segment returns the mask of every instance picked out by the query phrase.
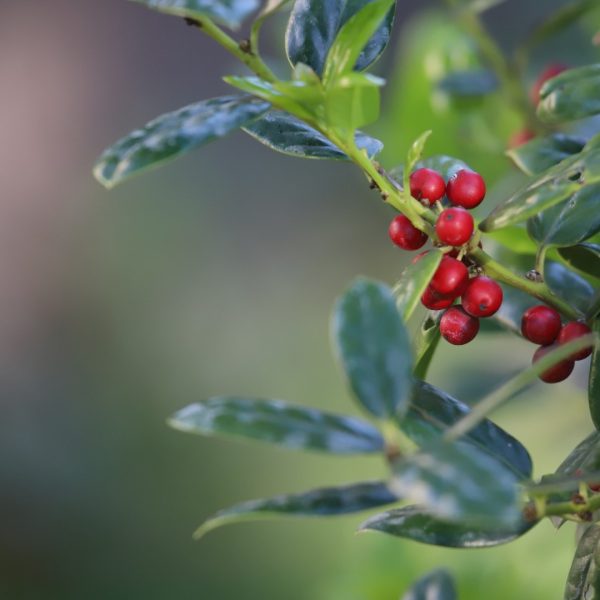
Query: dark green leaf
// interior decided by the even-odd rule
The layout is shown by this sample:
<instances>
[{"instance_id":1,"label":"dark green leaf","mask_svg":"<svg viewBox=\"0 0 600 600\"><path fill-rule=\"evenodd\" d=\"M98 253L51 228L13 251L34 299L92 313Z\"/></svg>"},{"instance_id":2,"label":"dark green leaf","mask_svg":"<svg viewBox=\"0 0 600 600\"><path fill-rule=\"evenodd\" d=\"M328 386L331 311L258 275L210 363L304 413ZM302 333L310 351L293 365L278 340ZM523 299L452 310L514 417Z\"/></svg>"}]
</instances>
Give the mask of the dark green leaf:
<instances>
[{"instance_id":1,"label":"dark green leaf","mask_svg":"<svg viewBox=\"0 0 600 600\"><path fill-rule=\"evenodd\" d=\"M340 359L350 386L360 403L370 412L380 418L391 417L405 412L408 407L412 385L412 358L409 338L396 307L395 300L391 290L382 283L360 279L336 303L332 323L332 332Z\"/></svg>"},{"instance_id":2,"label":"dark green leaf","mask_svg":"<svg viewBox=\"0 0 600 600\"><path fill-rule=\"evenodd\" d=\"M545 279L548 286L556 295L569 303L582 314L585 314L591 302L594 291L593 287L584 279L561 264L556 262L547 262L545 270Z\"/></svg>"},{"instance_id":3,"label":"dark green leaf","mask_svg":"<svg viewBox=\"0 0 600 600\"><path fill-rule=\"evenodd\" d=\"M347 155L330 141L322 134L302 121L287 113L280 111L271 111L243 128L248 134L274 150L290 155L307 158L348 160ZM356 132L355 141L359 149L365 149L371 159L383 150L383 143L361 132Z\"/></svg>"},{"instance_id":4,"label":"dark green leaf","mask_svg":"<svg viewBox=\"0 0 600 600\"><path fill-rule=\"evenodd\" d=\"M223 136L249 122L269 110L269 103L247 96L225 96L218 98L202 101L161 116L147 124L144 128L133 132L105 151L94 167L94 175L105 186L110 188L139 172L162 163L208 142Z\"/></svg>"},{"instance_id":5,"label":"dark green leaf","mask_svg":"<svg viewBox=\"0 0 600 600\"><path fill-rule=\"evenodd\" d=\"M600 231L600 211L598 207L600 203L600 183L595 183L583 187L568 200L560 204L535 215L529 220L527 226L530 236L542 246L572 246L589 238Z\"/></svg>"},{"instance_id":6,"label":"dark green leaf","mask_svg":"<svg viewBox=\"0 0 600 600\"><path fill-rule=\"evenodd\" d=\"M497 89L498 83L497 79L493 72L485 69L461 71L453 72L446 76L438 82L438 88L444 92L454 96L463 97L474 97L486 95L491 93Z\"/></svg>"},{"instance_id":7,"label":"dark green leaf","mask_svg":"<svg viewBox=\"0 0 600 600\"><path fill-rule=\"evenodd\" d=\"M414 376L418 379L425 380L432 359L441 338L439 327L439 322L443 313L439 311L430 311L424 319L414 339L414 351L415 361Z\"/></svg>"},{"instance_id":8,"label":"dark green leaf","mask_svg":"<svg viewBox=\"0 0 600 600\"><path fill-rule=\"evenodd\" d=\"M536 299L526 293L509 286L503 286L503 301L501 307L492 318L496 321L503 327L521 336L521 320L524 313L527 309L539 303Z\"/></svg>"},{"instance_id":9,"label":"dark green leaf","mask_svg":"<svg viewBox=\"0 0 600 600\"><path fill-rule=\"evenodd\" d=\"M206 521L194 534L197 539L215 528L228 524L243 521L270 519L279 516L303 516L324 517L341 515L359 512L397 502L398 499L383 482L366 482L344 486L318 489L303 493L277 496L269 499L254 500L241 503L220 511Z\"/></svg>"},{"instance_id":10,"label":"dark green leaf","mask_svg":"<svg viewBox=\"0 0 600 600\"><path fill-rule=\"evenodd\" d=\"M425 382L417 381L414 386L413 397L408 412L399 424L402 431L419 446L425 446L439 439L446 429L453 425L470 412L469 407L437 388ZM530 478L533 468L529 454L519 441L489 420L485 419L462 438L463 443L468 444L478 451L486 454L505 468L512 470L520 479Z\"/></svg>"},{"instance_id":11,"label":"dark green leaf","mask_svg":"<svg viewBox=\"0 0 600 600\"><path fill-rule=\"evenodd\" d=\"M540 92L540 100L537 111L539 118L548 123L561 123L591 116L600 113L600 63L583 67L570 69L551 79L545 83Z\"/></svg>"},{"instance_id":12,"label":"dark green leaf","mask_svg":"<svg viewBox=\"0 0 600 600\"><path fill-rule=\"evenodd\" d=\"M600 316L600 287L595 293L590 302L590 304L585 314L586 320L590 320Z\"/></svg>"},{"instance_id":13,"label":"dark green leaf","mask_svg":"<svg viewBox=\"0 0 600 600\"><path fill-rule=\"evenodd\" d=\"M207 17L224 24L231 28L237 28L247 16L259 7L259 0L133 0L151 8L172 15L196 19Z\"/></svg>"},{"instance_id":14,"label":"dark green leaf","mask_svg":"<svg viewBox=\"0 0 600 600\"><path fill-rule=\"evenodd\" d=\"M560 248L558 251L561 257L568 265L574 269L600 279L600 245L596 244L587 243L564 248ZM597 216L594 214L591 216Z\"/></svg>"},{"instance_id":15,"label":"dark green leaf","mask_svg":"<svg viewBox=\"0 0 600 600\"><path fill-rule=\"evenodd\" d=\"M567 158L578 153L583 149L585 142L580 139L560 133L555 133L546 137L536 138L529 142L521 145L508 151L507 154L513 161L520 170L529 175L538 175Z\"/></svg>"},{"instance_id":16,"label":"dark green leaf","mask_svg":"<svg viewBox=\"0 0 600 600\"><path fill-rule=\"evenodd\" d=\"M556 470L556 474L561 475L576 475L579 470L583 473L596 471L600 469L600 432L594 431L581 442L566 458Z\"/></svg>"},{"instance_id":17,"label":"dark green leaf","mask_svg":"<svg viewBox=\"0 0 600 600\"><path fill-rule=\"evenodd\" d=\"M434 249L418 260L418 262L409 264L405 269L400 279L394 287L393 292L396 296L398 309L399 309L404 321L408 321L414 311L419 304L421 298L431 279L435 273L441 261L443 254L440 250Z\"/></svg>"},{"instance_id":18,"label":"dark green leaf","mask_svg":"<svg viewBox=\"0 0 600 600\"><path fill-rule=\"evenodd\" d=\"M416 582L410 590L408 590L401 600L457 600L457 595L451 575L446 570L439 569L429 573Z\"/></svg>"},{"instance_id":19,"label":"dark green leaf","mask_svg":"<svg viewBox=\"0 0 600 600\"><path fill-rule=\"evenodd\" d=\"M593 524L585 531L579 542L568 576L563 600L598 600L600 596L600 526Z\"/></svg>"},{"instance_id":20,"label":"dark green leaf","mask_svg":"<svg viewBox=\"0 0 600 600\"><path fill-rule=\"evenodd\" d=\"M482 450L468 443L459 441L454 443L438 442L394 464L394 475L391 488L398 496L418 503L433 516L447 521L500 529L509 526L516 526L521 520L521 508L519 496L518 477L513 471Z\"/></svg>"},{"instance_id":21,"label":"dark green leaf","mask_svg":"<svg viewBox=\"0 0 600 600\"><path fill-rule=\"evenodd\" d=\"M321 76L323 72L327 56L334 41L344 24L364 7L372 2L372 0L296 0L288 25L286 36L286 47L289 60L294 65L301 63L307 64ZM394 8L392 7L383 23L362 51L356 64L357 70L363 70L375 61L383 51L389 40L393 20Z\"/></svg>"},{"instance_id":22,"label":"dark green leaf","mask_svg":"<svg viewBox=\"0 0 600 600\"><path fill-rule=\"evenodd\" d=\"M441 520L429 514L418 506L408 506L403 508L393 509L369 518L359 527L359 531L373 530L427 544L455 548L479 548L495 546L510 542L519 537L531 529L535 524L522 521L514 525L501 528L475 527Z\"/></svg>"},{"instance_id":23,"label":"dark green leaf","mask_svg":"<svg viewBox=\"0 0 600 600\"><path fill-rule=\"evenodd\" d=\"M234 397L216 397L202 403L193 404L177 412L169 421L171 426L186 432L208 435L228 435L274 443L288 448L321 451L340 454L382 452L384 443L378 430L368 423L356 418L331 414L314 409L277 400L268 400Z\"/></svg>"},{"instance_id":24,"label":"dark green leaf","mask_svg":"<svg viewBox=\"0 0 600 600\"><path fill-rule=\"evenodd\" d=\"M600 430L600 347L596 347L592 355L590 369L588 393L588 398L590 414L592 420L597 430ZM593 323L593 331L600 335L600 318L596 317Z\"/></svg>"}]
</instances>

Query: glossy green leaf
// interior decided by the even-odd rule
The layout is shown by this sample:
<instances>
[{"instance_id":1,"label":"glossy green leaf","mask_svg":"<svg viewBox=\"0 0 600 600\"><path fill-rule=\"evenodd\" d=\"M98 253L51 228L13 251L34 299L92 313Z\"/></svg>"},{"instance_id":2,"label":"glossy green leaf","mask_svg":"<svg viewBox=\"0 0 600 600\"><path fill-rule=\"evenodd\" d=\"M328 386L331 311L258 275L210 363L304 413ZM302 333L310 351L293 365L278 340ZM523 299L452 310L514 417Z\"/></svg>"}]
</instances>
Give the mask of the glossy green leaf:
<instances>
[{"instance_id":1,"label":"glossy green leaf","mask_svg":"<svg viewBox=\"0 0 600 600\"><path fill-rule=\"evenodd\" d=\"M416 379L425 380L427 375L428 370L438 345L441 338L439 327L439 322L443 313L439 311L430 311L423 320L413 342L415 360L414 375Z\"/></svg>"},{"instance_id":2,"label":"glossy green leaf","mask_svg":"<svg viewBox=\"0 0 600 600\"><path fill-rule=\"evenodd\" d=\"M246 17L259 7L259 0L132 0L161 12L177 16L198 19L207 17L234 29L238 28Z\"/></svg>"},{"instance_id":3,"label":"glossy green leaf","mask_svg":"<svg viewBox=\"0 0 600 600\"><path fill-rule=\"evenodd\" d=\"M537 112L540 119L548 123L560 123L584 118L600 113L600 64L596 64L577 68L570 69L551 79L545 83L540 92L540 99Z\"/></svg>"},{"instance_id":4,"label":"glossy green leaf","mask_svg":"<svg viewBox=\"0 0 600 600\"><path fill-rule=\"evenodd\" d=\"M589 526L579 541L568 576L563 600L598 600L600 596L600 525L594 524Z\"/></svg>"},{"instance_id":5,"label":"glossy green leaf","mask_svg":"<svg viewBox=\"0 0 600 600\"><path fill-rule=\"evenodd\" d=\"M574 475L579 471L583 473L596 471L600 469L600 432L594 431L589 435L579 444L575 448L565 459L557 469L555 474L562 475Z\"/></svg>"},{"instance_id":6,"label":"glossy green leaf","mask_svg":"<svg viewBox=\"0 0 600 600\"><path fill-rule=\"evenodd\" d=\"M393 288L393 292L396 298L398 308L405 322L410 318L420 302L421 297L440 264L443 254L440 250L435 249L430 251L416 262L408 265L403 272L400 279Z\"/></svg>"},{"instance_id":7,"label":"glossy green leaf","mask_svg":"<svg viewBox=\"0 0 600 600\"><path fill-rule=\"evenodd\" d=\"M573 246L561 248L558 251L561 257L571 268L596 278L600 278L600 245L596 244L586 243Z\"/></svg>"},{"instance_id":8,"label":"glossy green leaf","mask_svg":"<svg viewBox=\"0 0 600 600\"><path fill-rule=\"evenodd\" d=\"M328 51L323 72L323 78L324 82L330 82L346 74L354 69L363 51L373 36L377 36L382 27L385 29L393 13L396 0L372 0L365 4L342 25ZM346 0L346 6L350 4Z\"/></svg>"},{"instance_id":9,"label":"glossy green leaf","mask_svg":"<svg viewBox=\"0 0 600 600\"><path fill-rule=\"evenodd\" d=\"M393 464L394 474L390 487L396 495L419 504L433 516L447 521L489 527L515 526L521 519L521 504L519 496L518 477L515 472L479 448L462 441L453 443L437 442Z\"/></svg>"},{"instance_id":10,"label":"glossy green leaf","mask_svg":"<svg viewBox=\"0 0 600 600\"><path fill-rule=\"evenodd\" d=\"M282 111L270 111L243 128L251 136L272 149L289 155L306 158L348 160L347 155L318 131L291 115ZM358 148L366 150L371 159L383 149L383 143L361 132L356 132L355 141Z\"/></svg>"},{"instance_id":11,"label":"glossy green leaf","mask_svg":"<svg viewBox=\"0 0 600 600\"><path fill-rule=\"evenodd\" d=\"M491 318L498 323L504 328L521 336L521 322L524 311L540 302L528 294L509 286L503 286L503 301L499 310Z\"/></svg>"},{"instance_id":12,"label":"glossy green leaf","mask_svg":"<svg viewBox=\"0 0 600 600\"><path fill-rule=\"evenodd\" d=\"M383 482L366 482L344 486L317 489L304 493L283 495L267 499L254 500L241 503L220 511L206 521L196 532L194 537L199 538L210 531L219 527L237 522L270 519L277 517L300 516L325 517L342 515L359 512L397 502L398 499Z\"/></svg>"},{"instance_id":13,"label":"glossy green leaf","mask_svg":"<svg viewBox=\"0 0 600 600\"><path fill-rule=\"evenodd\" d=\"M193 404L179 411L170 419L169 424L176 429L187 432L206 435L227 435L273 443L287 448L318 451L340 454L366 453L381 452L384 446L383 440L378 430L370 424L357 418L326 413L316 409L275 400L233 397L216 397L205 402Z\"/></svg>"},{"instance_id":14,"label":"glossy green leaf","mask_svg":"<svg viewBox=\"0 0 600 600\"><path fill-rule=\"evenodd\" d=\"M578 138L560 133L555 133L545 137L535 138L531 141L521 145L508 151L507 154L520 170L529 175L538 175L567 158L578 153L583 149L585 142Z\"/></svg>"},{"instance_id":15,"label":"glossy green leaf","mask_svg":"<svg viewBox=\"0 0 600 600\"><path fill-rule=\"evenodd\" d=\"M223 136L249 122L266 112L269 108L269 103L247 96L225 96L218 98L202 101L161 116L147 124L144 128L135 131L120 140L104 152L94 167L94 175L104 186L111 188L137 173L160 164L199 146Z\"/></svg>"},{"instance_id":16,"label":"glossy green leaf","mask_svg":"<svg viewBox=\"0 0 600 600\"><path fill-rule=\"evenodd\" d=\"M469 407L441 390L425 382L417 381L414 387L412 400L408 411L399 424L403 432L419 446L423 447L438 440L448 428L456 423L470 412ZM471 446L477 451L487 455L506 469L513 471L519 479L525 479L531 476L533 468L530 455L520 442L488 419L484 420L472 429L462 438L462 442Z\"/></svg>"},{"instance_id":17,"label":"glossy green leaf","mask_svg":"<svg viewBox=\"0 0 600 600\"><path fill-rule=\"evenodd\" d=\"M499 85L496 77L493 72L485 69L477 69L479 70L457 71L453 72L447 75L438 82L438 88L444 92L454 96L463 97L475 97L487 95L495 91Z\"/></svg>"},{"instance_id":18,"label":"glossy green leaf","mask_svg":"<svg viewBox=\"0 0 600 600\"><path fill-rule=\"evenodd\" d=\"M308 65L321 76L324 69L326 60L334 41L345 23L367 5L372 3L372 0L296 0L291 14L286 33L286 47L288 58L292 64L303 63ZM389 40L395 8L392 6L381 26L362 49L356 63L356 68L362 71L376 60L383 51Z\"/></svg>"},{"instance_id":19,"label":"glossy green leaf","mask_svg":"<svg viewBox=\"0 0 600 600\"><path fill-rule=\"evenodd\" d=\"M438 569L429 573L416 582L406 593L400 600L457 600L457 595L452 577L448 572L442 569Z\"/></svg>"},{"instance_id":20,"label":"glossy green leaf","mask_svg":"<svg viewBox=\"0 0 600 600\"><path fill-rule=\"evenodd\" d=\"M548 286L557 296L568 302L577 310L582 314L585 314L590 305L594 291L593 287L585 279L559 263L550 261L546 263L545 272L545 279Z\"/></svg>"},{"instance_id":21,"label":"glossy green leaf","mask_svg":"<svg viewBox=\"0 0 600 600\"><path fill-rule=\"evenodd\" d=\"M590 367L588 390L588 399L590 414L593 423L597 430L600 430L600 347L596 347L592 355ZM594 332L600 334L600 317L595 317L592 328Z\"/></svg>"},{"instance_id":22,"label":"glossy green leaf","mask_svg":"<svg viewBox=\"0 0 600 600\"><path fill-rule=\"evenodd\" d=\"M514 525L499 528L482 526L476 527L444 521L431 515L419 506L409 506L395 509L373 516L360 525L359 531L377 531L397 537L405 538L425 544L455 548L477 548L492 547L513 541L531 529L536 523L527 523L522 520Z\"/></svg>"},{"instance_id":23,"label":"glossy green leaf","mask_svg":"<svg viewBox=\"0 0 600 600\"><path fill-rule=\"evenodd\" d=\"M543 246L572 246L589 238L600 231L600 211L598 207L600 203L600 182L583 187L568 200L560 204L535 215L528 221L527 228L531 237Z\"/></svg>"},{"instance_id":24,"label":"glossy green leaf","mask_svg":"<svg viewBox=\"0 0 600 600\"><path fill-rule=\"evenodd\" d=\"M596 291L590 302L590 304L585 314L586 320L590 320L595 318L600 315L600 288L596 290Z\"/></svg>"},{"instance_id":25,"label":"glossy green leaf","mask_svg":"<svg viewBox=\"0 0 600 600\"><path fill-rule=\"evenodd\" d=\"M381 418L392 417L407 410L412 387L412 353L408 335L397 309L392 291L382 283L360 279L336 303L332 321L332 334L342 366L351 388L359 402L372 414Z\"/></svg>"},{"instance_id":26,"label":"glossy green leaf","mask_svg":"<svg viewBox=\"0 0 600 600\"><path fill-rule=\"evenodd\" d=\"M445 155L435 155L418 161L409 171L419 168L428 168L437 171L444 178L446 182L456 173L460 170L465 169L471 169L464 161ZM402 182L404 175L404 164L390 170L389 174L395 181Z\"/></svg>"}]
</instances>

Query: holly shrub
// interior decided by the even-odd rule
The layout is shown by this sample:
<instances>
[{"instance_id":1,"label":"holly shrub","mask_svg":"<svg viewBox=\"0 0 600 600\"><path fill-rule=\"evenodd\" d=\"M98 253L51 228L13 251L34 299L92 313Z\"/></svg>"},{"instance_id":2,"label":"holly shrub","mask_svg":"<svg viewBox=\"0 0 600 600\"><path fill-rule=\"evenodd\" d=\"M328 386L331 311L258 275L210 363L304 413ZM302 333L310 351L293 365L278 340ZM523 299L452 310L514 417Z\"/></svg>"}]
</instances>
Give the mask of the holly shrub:
<instances>
[{"instance_id":1,"label":"holly shrub","mask_svg":"<svg viewBox=\"0 0 600 600\"><path fill-rule=\"evenodd\" d=\"M253 74L224 77L235 93L201 101L155 119L106 150L95 167L96 179L110 188L143 171L239 129L276 151L297 157L346 161L364 172L366 183L394 212L388 236L403 251L425 250L414 256L394 286L363 278L352 283L335 304L331 327L333 343L351 394L371 420L329 413L277 400L222 395L181 409L168 421L179 431L253 439L289 448L343 455L369 453L382 455L390 469L386 480L360 482L241 503L216 513L197 530L196 537L227 523L285 515L330 516L381 508L382 512L365 520L360 529L451 548L481 548L511 542L548 517L557 528L569 521L577 523L578 545L563 595L566 600L600 598L600 289L600 125L600 63L578 67L549 63L532 86L525 83L533 48L597 8L595 0L575 0L545 17L508 56L485 28L480 13L502 0L447 0L450 24L462 27L461 39L473 46L473 60L441 74L435 86L436 101L471 104L492 95L517 115L520 126L506 134L496 160L501 164L504 152L528 179L475 220L471 209L485 210L486 173L478 173L458 157L425 154L429 130L413 142L402 165L387 169L376 160L384 144L360 130L378 120L383 79L367 72L388 44L395 16L395 0L267 0L261 8L259 0L136 0L150 8L183 18L238 59ZM552 384L568 378L576 361L589 358L589 411L595 430L570 453L556 471L534 478L528 449L487 417L537 378ZM483 318L491 326L513 332L532 342L533 363L470 407L426 381L440 338L458 346L475 340ZM258 52L261 27L275 13L290 9L284 43L290 67L285 78L277 77ZM457 596L450 574L440 569L418 581L404 598L450 599ZM247 39L235 39L226 30L236 30L254 14ZM487 115L490 131L496 127L493 113Z\"/></svg>"}]
</instances>

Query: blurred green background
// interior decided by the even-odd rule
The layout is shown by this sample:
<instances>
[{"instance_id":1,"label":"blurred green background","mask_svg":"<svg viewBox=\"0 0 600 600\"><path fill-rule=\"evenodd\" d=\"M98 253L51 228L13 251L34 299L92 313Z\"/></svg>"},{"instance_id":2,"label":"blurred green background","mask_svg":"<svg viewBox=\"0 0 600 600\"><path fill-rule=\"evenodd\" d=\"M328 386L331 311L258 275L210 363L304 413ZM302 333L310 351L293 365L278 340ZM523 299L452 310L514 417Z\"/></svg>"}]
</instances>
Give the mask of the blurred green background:
<instances>
[{"instance_id":1,"label":"blurred green background","mask_svg":"<svg viewBox=\"0 0 600 600\"><path fill-rule=\"evenodd\" d=\"M351 165L332 162L302 161L275 154L240 132L108 193L91 178L91 165L105 146L158 114L227 90L219 76L240 68L195 29L124 0L0 0L0 261L2 278L0 282L0 498L3 524L0 539L0 597L11 599L179 599L393 600L416 578L435 565L446 565L456 574L462 599L560 599L574 544L571 526L557 532L546 522L512 545L478 552L442 550L372 534L354 536L362 516L323 521L303 519L241 525L217 531L198 543L190 539L194 528L217 508L245 499L383 475L382 461L295 454L266 447L185 435L168 429L165 417L186 404L223 392L282 398L332 410L355 413L329 349L328 318L334 299L358 273L393 283L407 259L386 238L390 213ZM455 106L431 94L430 76L446 63L457 68L473 59L471 46L433 2L401 1L393 45L376 69L389 79L383 121L372 130L386 141L385 165L400 164L409 142L428 127L435 130L427 151L458 155L494 182L511 170L501 151L519 122L495 97L473 106ZM585 364L574 378L557 387L536 385L500 413L497 420L531 449L538 475L553 468L590 429L584 392ZM514 337L488 334L465 348L440 347L430 379L469 403L530 360L531 348ZM506 2L485 15L503 45L510 47L557 1ZM549 59L579 65L591 51L592 26L573 27L535 54L530 76ZM285 19L271 22L265 44L276 64L283 61L280 41ZM514 173L502 186L515 187Z\"/></svg>"}]
</instances>

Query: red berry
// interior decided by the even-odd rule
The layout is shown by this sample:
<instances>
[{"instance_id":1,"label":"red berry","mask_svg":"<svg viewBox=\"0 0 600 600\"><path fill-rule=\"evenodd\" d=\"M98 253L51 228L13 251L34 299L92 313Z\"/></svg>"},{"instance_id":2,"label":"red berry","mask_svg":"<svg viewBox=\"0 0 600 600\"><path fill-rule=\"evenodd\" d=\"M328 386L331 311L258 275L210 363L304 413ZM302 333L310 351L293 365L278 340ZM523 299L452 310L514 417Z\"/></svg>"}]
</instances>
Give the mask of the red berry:
<instances>
[{"instance_id":1,"label":"red berry","mask_svg":"<svg viewBox=\"0 0 600 600\"><path fill-rule=\"evenodd\" d=\"M563 326L558 335L557 342L560 344L565 344L587 334L591 333L591 329L583 323L574 321L568 323ZM570 359L576 361L582 360L588 357L592 352L592 346L591 346L571 355Z\"/></svg>"},{"instance_id":2,"label":"red berry","mask_svg":"<svg viewBox=\"0 0 600 600\"><path fill-rule=\"evenodd\" d=\"M510 138L508 144L508 148L512 149L516 148L530 141L535 138L535 133L529 129L523 129L514 133Z\"/></svg>"},{"instance_id":3,"label":"red berry","mask_svg":"<svg viewBox=\"0 0 600 600\"><path fill-rule=\"evenodd\" d=\"M422 296L421 299L422 304L427 308L431 310L440 310L445 309L452 305L455 298L451 296L445 296L438 293L430 286L428 286Z\"/></svg>"},{"instance_id":4,"label":"red berry","mask_svg":"<svg viewBox=\"0 0 600 600\"><path fill-rule=\"evenodd\" d=\"M600 490L600 482L596 482L592 483L589 483L588 486L591 491L595 492L599 492Z\"/></svg>"},{"instance_id":5,"label":"red berry","mask_svg":"<svg viewBox=\"0 0 600 600\"><path fill-rule=\"evenodd\" d=\"M477 276L470 280L462 296L462 306L466 312L475 317L488 317L496 313L502 304L503 296L502 288L493 280L485 276Z\"/></svg>"},{"instance_id":6,"label":"red berry","mask_svg":"<svg viewBox=\"0 0 600 600\"><path fill-rule=\"evenodd\" d=\"M464 169L457 172L449 181L447 187L447 194L452 204L468 209L472 209L479 205L484 199L486 192L486 187L483 179L478 173Z\"/></svg>"},{"instance_id":7,"label":"red berry","mask_svg":"<svg viewBox=\"0 0 600 600\"><path fill-rule=\"evenodd\" d=\"M472 217L467 211L462 208L448 208L441 212L436 222L435 227L437 235L442 243L453 246L461 246L468 242L472 235L474 228L474 222Z\"/></svg>"},{"instance_id":8,"label":"red berry","mask_svg":"<svg viewBox=\"0 0 600 600\"><path fill-rule=\"evenodd\" d=\"M391 221L389 228L389 236L393 243L406 250L415 250L423 246L427 240L427 235L415 228L407 217L403 215L398 215Z\"/></svg>"},{"instance_id":9,"label":"red berry","mask_svg":"<svg viewBox=\"0 0 600 600\"><path fill-rule=\"evenodd\" d=\"M430 287L439 295L455 298L461 295L468 283L469 275L468 269L462 262L448 256L444 256L441 261L430 283Z\"/></svg>"},{"instance_id":10,"label":"red berry","mask_svg":"<svg viewBox=\"0 0 600 600\"><path fill-rule=\"evenodd\" d=\"M574 368L574 361L570 360L565 360L561 362L543 372L539 377L543 381L547 383L557 383L563 381L570 375ZM534 354L532 362L534 364L549 352L557 348L557 344L546 346L540 346Z\"/></svg>"},{"instance_id":11,"label":"red berry","mask_svg":"<svg viewBox=\"0 0 600 600\"><path fill-rule=\"evenodd\" d=\"M559 333L561 326L561 321L559 313L552 308L542 305L537 305L526 310L522 317L521 326L521 330L524 337L530 341L537 344L546 345L552 344L556 339Z\"/></svg>"},{"instance_id":12,"label":"red berry","mask_svg":"<svg viewBox=\"0 0 600 600\"><path fill-rule=\"evenodd\" d=\"M531 89L531 101L537 105L540 100L540 91L544 84L549 80L557 76L568 69L566 65L559 63L553 63L546 67L546 69L542 72L534 83Z\"/></svg>"},{"instance_id":13,"label":"red berry","mask_svg":"<svg viewBox=\"0 0 600 600\"><path fill-rule=\"evenodd\" d=\"M442 176L434 170L426 168L422 168L413 172L410 177L410 188L411 196L419 200L426 200L430 206L446 194L446 185Z\"/></svg>"},{"instance_id":14,"label":"red berry","mask_svg":"<svg viewBox=\"0 0 600 600\"><path fill-rule=\"evenodd\" d=\"M443 315L440 321L440 331L442 336L450 343L454 345L462 345L467 343L474 339L479 330L479 319L468 314L463 309L461 305L449 308Z\"/></svg>"}]
</instances>

